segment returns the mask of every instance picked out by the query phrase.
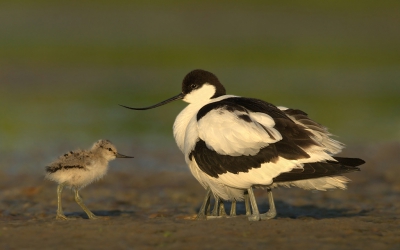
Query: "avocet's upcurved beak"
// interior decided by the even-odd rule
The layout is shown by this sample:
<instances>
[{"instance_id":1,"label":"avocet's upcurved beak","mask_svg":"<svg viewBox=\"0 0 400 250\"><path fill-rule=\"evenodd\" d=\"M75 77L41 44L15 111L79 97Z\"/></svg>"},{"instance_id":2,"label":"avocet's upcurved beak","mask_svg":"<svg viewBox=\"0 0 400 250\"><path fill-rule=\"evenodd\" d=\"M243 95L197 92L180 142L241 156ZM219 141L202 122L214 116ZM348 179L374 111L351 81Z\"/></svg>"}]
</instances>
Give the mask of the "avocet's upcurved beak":
<instances>
[{"instance_id":1,"label":"avocet's upcurved beak","mask_svg":"<svg viewBox=\"0 0 400 250\"><path fill-rule=\"evenodd\" d=\"M117 153L116 156L116 158L135 158L133 157L124 155Z\"/></svg>"},{"instance_id":2,"label":"avocet's upcurved beak","mask_svg":"<svg viewBox=\"0 0 400 250\"><path fill-rule=\"evenodd\" d=\"M129 109L136 110L146 110L158 107L166 104L176 100L180 100L184 98L184 94L182 93L179 94L173 97L159 103L148 107L140 108L135 108L122 105L119 106L121 106Z\"/></svg>"}]
</instances>

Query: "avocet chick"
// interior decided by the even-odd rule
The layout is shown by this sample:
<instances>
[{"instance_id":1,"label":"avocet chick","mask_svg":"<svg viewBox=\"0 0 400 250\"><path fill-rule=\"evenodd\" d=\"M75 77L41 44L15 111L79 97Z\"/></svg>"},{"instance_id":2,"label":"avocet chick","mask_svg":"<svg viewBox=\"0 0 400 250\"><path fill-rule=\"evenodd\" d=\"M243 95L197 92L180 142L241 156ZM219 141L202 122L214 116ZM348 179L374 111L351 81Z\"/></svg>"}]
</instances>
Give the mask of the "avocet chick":
<instances>
[{"instance_id":1,"label":"avocet chick","mask_svg":"<svg viewBox=\"0 0 400 250\"><path fill-rule=\"evenodd\" d=\"M63 212L61 202L61 196L63 188L66 187L73 189L75 196L75 200L87 214L90 219L96 219L96 217L84 204L78 192L81 189L94 181L98 180L106 174L108 167L108 162L117 158L134 158L132 157L123 155L118 153L115 146L109 140L99 140L94 144L90 150L79 150L71 151L63 155L46 167L46 173L45 178L54 181L58 183L57 192L58 206L56 219L67 220L67 218Z\"/></svg>"}]
</instances>

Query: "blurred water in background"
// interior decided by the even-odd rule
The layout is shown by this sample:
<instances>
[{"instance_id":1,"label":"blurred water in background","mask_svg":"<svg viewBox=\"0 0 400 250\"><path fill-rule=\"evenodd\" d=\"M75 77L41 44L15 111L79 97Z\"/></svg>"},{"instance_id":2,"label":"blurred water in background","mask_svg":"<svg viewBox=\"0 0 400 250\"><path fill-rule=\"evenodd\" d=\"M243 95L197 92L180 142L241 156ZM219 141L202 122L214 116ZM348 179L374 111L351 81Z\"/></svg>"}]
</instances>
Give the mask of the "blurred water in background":
<instances>
[{"instance_id":1,"label":"blurred water in background","mask_svg":"<svg viewBox=\"0 0 400 250\"><path fill-rule=\"evenodd\" d=\"M400 140L400 30L399 1L366 1L362 2L334 1L271 2L267 1L249 1L233 4L228 1L193 3L182 1L144 3L140 1L88 1L64 3L49 1L21 1L0 1L0 170L12 173L42 171L44 166L65 151L79 147L86 148L100 138L109 139L114 142L121 153L137 156L135 164L151 169L163 168L175 170L184 168L184 161L172 137L172 124L177 114L186 104L178 102L150 111L130 111L117 105L146 106L168 98L179 93L182 79L191 69L200 68L214 72L225 86L229 94L259 98L275 104L304 110L314 119L330 128L331 132L348 145L369 144Z\"/></svg>"}]
</instances>

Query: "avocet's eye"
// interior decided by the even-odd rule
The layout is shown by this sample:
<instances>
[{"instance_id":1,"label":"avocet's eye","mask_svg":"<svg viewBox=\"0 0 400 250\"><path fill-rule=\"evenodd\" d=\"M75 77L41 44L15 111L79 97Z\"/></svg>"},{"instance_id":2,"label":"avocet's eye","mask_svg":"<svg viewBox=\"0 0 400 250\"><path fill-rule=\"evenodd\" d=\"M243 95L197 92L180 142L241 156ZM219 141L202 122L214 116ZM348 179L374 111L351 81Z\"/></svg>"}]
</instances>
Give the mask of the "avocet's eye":
<instances>
[{"instance_id":1,"label":"avocet's eye","mask_svg":"<svg viewBox=\"0 0 400 250\"><path fill-rule=\"evenodd\" d=\"M191 84L191 88L194 89L198 88L197 87L197 85L195 84Z\"/></svg>"}]
</instances>

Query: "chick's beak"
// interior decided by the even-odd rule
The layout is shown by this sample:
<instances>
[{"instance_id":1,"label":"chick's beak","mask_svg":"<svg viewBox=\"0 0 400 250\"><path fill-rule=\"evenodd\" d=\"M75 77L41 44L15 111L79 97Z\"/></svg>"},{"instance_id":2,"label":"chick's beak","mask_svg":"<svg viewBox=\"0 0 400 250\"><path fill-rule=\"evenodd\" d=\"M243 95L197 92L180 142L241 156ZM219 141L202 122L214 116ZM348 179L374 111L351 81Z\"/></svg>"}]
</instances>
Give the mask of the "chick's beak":
<instances>
[{"instance_id":1,"label":"chick's beak","mask_svg":"<svg viewBox=\"0 0 400 250\"><path fill-rule=\"evenodd\" d=\"M123 155L118 153L116 153L116 158L133 158L135 157Z\"/></svg>"}]
</instances>

